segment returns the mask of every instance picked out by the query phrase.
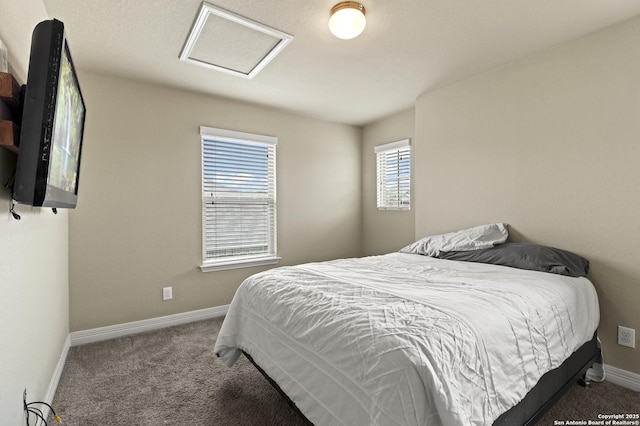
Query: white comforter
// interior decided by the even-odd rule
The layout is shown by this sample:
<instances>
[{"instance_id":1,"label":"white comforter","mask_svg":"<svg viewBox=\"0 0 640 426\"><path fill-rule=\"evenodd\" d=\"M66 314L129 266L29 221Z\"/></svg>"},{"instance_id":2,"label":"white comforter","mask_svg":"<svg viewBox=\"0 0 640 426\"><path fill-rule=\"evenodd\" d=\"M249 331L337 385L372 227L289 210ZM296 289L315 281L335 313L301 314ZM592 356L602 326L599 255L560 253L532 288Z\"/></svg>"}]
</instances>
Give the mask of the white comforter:
<instances>
[{"instance_id":1,"label":"white comforter","mask_svg":"<svg viewBox=\"0 0 640 426\"><path fill-rule=\"evenodd\" d=\"M275 381L315 425L489 425L502 413L518 403L545 372L557 367L581 345L592 338L599 321L598 296L589 280L499 266L443 260L413 254L394 253L386 255L277 268L250 277L239 288L231 304L215 346L215 353L231 367L244 349Z\"/></svg>"}]
</instances>

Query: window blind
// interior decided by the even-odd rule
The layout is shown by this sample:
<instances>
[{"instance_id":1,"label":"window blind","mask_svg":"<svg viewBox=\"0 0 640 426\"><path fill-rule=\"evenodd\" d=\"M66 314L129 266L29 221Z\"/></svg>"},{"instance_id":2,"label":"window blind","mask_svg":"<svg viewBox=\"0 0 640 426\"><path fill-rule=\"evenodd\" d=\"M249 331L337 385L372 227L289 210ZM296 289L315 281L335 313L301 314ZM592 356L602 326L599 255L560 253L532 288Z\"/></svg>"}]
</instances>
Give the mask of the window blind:
<instances>
[{"instance_id":1,"label":"window blind","mask_svg":"<svg viewBox=\"0 0 640 426\"><path fill-rule=\"evenodd\" d=\"M410 209L411 165L411 159L409 139L399 141L377 146L373 149L376 154L377 170L377 205L378 209Z\"/></svg>"},{"instance_id":2,"label":"window blind","mask_svg":"<svg viewBox=\"0 0 640 426\"><path fill-rule=\"evenodd\" d=\"M202 192L203 214L203 264L220 263L224 264L239 263L264 258L275 258L276 254L276 150L277 139L271 137L207 128L201 130L202 142Z\"/></svg>"}]
</instances>

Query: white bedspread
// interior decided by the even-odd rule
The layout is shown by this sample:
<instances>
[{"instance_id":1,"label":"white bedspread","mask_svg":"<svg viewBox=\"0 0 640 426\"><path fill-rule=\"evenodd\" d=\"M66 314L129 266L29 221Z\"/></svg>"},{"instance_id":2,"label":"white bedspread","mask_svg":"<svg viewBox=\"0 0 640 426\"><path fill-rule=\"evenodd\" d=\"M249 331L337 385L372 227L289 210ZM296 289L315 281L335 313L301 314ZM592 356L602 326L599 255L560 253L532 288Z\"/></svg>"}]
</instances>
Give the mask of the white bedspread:
<instances>
[{"instance_id":1,"label":"white bedspread","mask_svg":"<svg viewBox=\"0 0 640 426\"><path fill-rule=\"evenodd\" d=\"M227 365L232 366L244 349L273 378L307 417L316 425L490 425L502 413L518 403L545 372L557 367L580 346L592 338L599 321L599 310L596 292L589 280L491 265L443 260L413 254L394 253L386 255L282 267L251 276L240 286L231 304L214 349Z\"/></svg>"}]
</instances>

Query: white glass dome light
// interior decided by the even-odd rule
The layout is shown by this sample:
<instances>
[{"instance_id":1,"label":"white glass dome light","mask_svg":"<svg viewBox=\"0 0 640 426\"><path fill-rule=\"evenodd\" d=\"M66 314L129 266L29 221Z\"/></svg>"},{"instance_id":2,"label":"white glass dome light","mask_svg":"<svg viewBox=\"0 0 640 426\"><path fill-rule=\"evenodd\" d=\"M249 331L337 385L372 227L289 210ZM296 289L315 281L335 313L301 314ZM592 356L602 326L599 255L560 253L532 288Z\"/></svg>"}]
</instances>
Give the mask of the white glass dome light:
<instances>
[{"instance_id":1,"label":"white glass dome light","mask_svg":"<svg viewBox=\"0 0 640 426\"><path fill-rule=\"evenodd\" d=\"M365 9L363 5L354 1L345 1L337 4L331 9L329 24L330 31L337 37L343 39L351 39L356 37L362 33L366 25Z\"/></svg>"}]
</instances>

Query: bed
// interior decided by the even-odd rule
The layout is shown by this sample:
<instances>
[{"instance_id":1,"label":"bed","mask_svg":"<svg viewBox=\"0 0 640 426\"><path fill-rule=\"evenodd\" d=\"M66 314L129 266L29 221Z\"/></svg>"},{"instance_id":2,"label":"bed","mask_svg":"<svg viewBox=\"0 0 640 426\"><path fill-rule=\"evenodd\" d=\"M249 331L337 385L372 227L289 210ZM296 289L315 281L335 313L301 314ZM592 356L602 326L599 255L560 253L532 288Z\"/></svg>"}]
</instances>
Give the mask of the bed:
<instances>
[{"instance_id":1,"label":"bed","mask_svg":"<svg viewBox=\"0 0 640 426\"><path fill-rule=\"evenodd\" d=\"M452 244L450 236L430 255L424 255L426 245L417 243L397 253L276 268L255 275L244 281L235 294L213 350L230 367L244 352L311 423L318 425L518 425L534 421L562 392L592 364L597 355L595 332L600 318L596 290L586 277L540 271L480 261L444 259L448 255L491 252L494 247L506 248L504 235L484 241L473 233Z\"/></svg>"}]
</instances>

